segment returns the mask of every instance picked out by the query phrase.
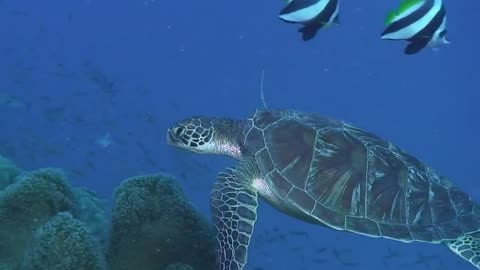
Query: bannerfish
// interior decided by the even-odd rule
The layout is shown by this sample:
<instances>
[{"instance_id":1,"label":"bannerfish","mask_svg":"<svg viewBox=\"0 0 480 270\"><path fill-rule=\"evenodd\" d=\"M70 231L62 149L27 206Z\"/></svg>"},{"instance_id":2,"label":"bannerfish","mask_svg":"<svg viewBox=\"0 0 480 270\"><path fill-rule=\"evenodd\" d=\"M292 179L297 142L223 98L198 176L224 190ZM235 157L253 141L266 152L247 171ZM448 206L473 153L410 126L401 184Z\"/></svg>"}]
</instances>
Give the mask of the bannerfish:
<instances>
[{"instance_id":1,"label":"bannerfish","mask_svg":"<svg viewBox=\"0 0 480 270\"><path fill-rule=\"evenodd\" d=\"M381 35L381 39L392 40L405 40L409 42L404 51L405 54L415 54L426 47L437 47L441 45L450 43L447 37L446 22L446 10L442 0L404 0L396 11L390 12L385 22L387 27Z\"/></svg>"},{"instance_id":2,"label":"bannerfish","mask_svg":"<svg viewBox=\"0 0 480 270\"><path fill-rule=\"evenodd\" d=\"M333 24L339 24L339 0L287 0L287 4L281 11L279 15L280 19L288 23L295 23L302 24L305 25L298 30L302 33L302 40L307 41L313 38L320 29L330 26Z\"/></svg>"}]
</instances>

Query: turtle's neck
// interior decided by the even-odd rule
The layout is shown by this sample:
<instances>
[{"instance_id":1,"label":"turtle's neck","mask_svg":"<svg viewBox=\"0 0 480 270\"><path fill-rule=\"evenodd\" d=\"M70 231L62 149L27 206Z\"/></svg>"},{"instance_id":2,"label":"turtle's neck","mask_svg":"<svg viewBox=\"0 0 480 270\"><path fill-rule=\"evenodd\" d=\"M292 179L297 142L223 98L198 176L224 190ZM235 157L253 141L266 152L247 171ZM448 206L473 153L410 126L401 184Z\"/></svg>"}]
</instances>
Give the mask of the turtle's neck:
<instances>
[{"instance_id":1,"label":"turtle's neck","mask_svg":"<svg viewBox=\"0 0 480 270\"><path fill-rule=\"evenodd\" d=\"M246 120L237 120L225 118L217 118L214 122L214 126L215 132L214 137L215 150L215 154L226 155L236 159L242 159L243 149L244 148L242 143L245 135Z\"/></svg>"}]
</instances>

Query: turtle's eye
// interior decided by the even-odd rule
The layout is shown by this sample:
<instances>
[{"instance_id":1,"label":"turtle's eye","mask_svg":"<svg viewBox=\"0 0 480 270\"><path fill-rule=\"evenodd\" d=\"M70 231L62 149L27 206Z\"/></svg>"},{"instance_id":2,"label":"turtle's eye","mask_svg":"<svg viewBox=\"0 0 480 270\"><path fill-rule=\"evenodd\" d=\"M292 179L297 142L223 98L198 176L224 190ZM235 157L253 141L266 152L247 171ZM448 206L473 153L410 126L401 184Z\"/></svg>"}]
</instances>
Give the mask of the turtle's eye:
<instances>
[{"instance_id":1,"label":"turtle's eye","mask_svg":"<svg viewBox=\"0 0 480 270\"><path fill-rule=\"evenodd\" d=\"M184 135L186 129L184 129L186 128L182 126L178 126L173 129L173 134L174 132L175 137L179 138L179 137L183 136L183 133Z\"/></svg>"}]
</instances>

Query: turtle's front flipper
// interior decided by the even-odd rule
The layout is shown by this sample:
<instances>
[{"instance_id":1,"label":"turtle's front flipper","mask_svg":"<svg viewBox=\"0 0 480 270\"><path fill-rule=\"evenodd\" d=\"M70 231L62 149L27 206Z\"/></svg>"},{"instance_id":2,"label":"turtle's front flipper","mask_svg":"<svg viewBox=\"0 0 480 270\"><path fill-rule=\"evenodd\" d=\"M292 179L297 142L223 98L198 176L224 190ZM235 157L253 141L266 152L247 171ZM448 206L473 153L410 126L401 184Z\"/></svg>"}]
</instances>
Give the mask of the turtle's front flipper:
<instances>
[{"instance_id":1,"label":"turtle's front flipper","mask_svg":"<svg viewBox=\"0 0 480 270\"><path fill-rule=\"evenodd\" d=\"M461 237L454 241L445 242L446 244L452 251L471 263L478 269L480 269L480 239L478 233L474 235L465 235Z\"/></svg>"},{"instance_id":2,"label":"turtle's front flipper","mask_svg":"<svg viewBox=\"0 0 480 270\"><path fill-rule=\"evenodd\" d=\"M256 219L257 199L257 191L252 188L249 184L252 180L250 175L241 168L238 167L234 169L229 169L219 174L211 195L211 206L213 221L217 230L219 268L221 270L241 270L246 263L248 247Z\"/></svg>"}]
</instances>

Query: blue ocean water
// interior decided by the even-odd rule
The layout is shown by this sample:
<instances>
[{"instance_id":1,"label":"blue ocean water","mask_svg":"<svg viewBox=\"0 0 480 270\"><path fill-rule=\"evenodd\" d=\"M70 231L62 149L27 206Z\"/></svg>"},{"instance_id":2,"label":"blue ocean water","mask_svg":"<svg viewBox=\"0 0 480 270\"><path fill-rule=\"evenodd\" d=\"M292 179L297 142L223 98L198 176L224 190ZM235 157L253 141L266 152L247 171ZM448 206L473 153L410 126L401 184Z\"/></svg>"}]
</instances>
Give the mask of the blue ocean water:
<instances>
[{"instance_id":1,"label":"blue ocean water","mask_svg":"<svg viewBox=\"0 0 480 270\"><path fill-rule=\"evenodd\" d=\"M451 44L436 50L428 49L413 57L402 54L405 43L379 40L387 12L398 5L398 1L341 2L340 25L320 31L314 40L304 43L297 32L297 26L283 23L276 17L284 2L232 1L114 1L110 0L46 1L0 0L0 154L11 159L22 169L29 170L45 167L58 167L68 171L73 185L88 187L110 201L113 191L123 179L137 175L162 171L176 176L188 197L205 215L209 215L209 194L217 173L234 162L223 157L194 155L174 149L166 144L166 130L174 121L197 114L244 118L263 106L260 97L260 80L263 69L265 98L269 108L288 108L317 113L347 121L382 136L424 161L480 201L480 191L478 170L480 145L478 138L480 130L479 51L478 24L474 22L480 2L472 0L459 1L445 0L448 12L448 31ZM334 231L291 219L262 202L249 254L248 270L297 269L472 269L470 265L443 246L419 243L409 244Z\"/></svg>"}]
</instances>

